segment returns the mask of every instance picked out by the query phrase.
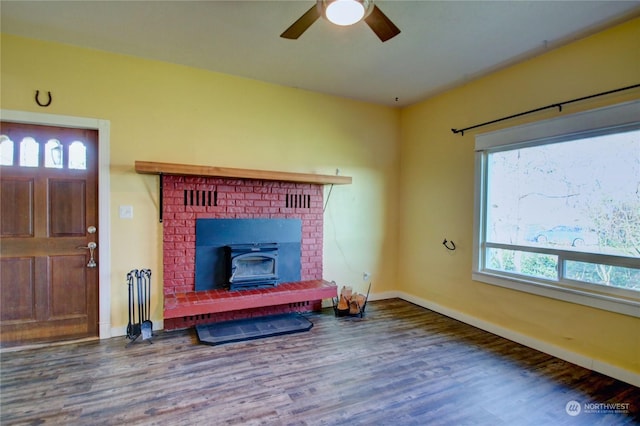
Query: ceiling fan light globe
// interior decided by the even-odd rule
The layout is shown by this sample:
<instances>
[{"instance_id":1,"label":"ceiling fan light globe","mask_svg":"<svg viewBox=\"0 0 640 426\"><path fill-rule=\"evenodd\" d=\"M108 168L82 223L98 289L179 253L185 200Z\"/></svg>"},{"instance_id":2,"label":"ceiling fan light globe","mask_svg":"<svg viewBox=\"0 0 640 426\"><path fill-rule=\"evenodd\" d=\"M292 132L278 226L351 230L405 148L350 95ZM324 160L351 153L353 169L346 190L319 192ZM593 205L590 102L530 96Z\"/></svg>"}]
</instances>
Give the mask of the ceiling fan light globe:
<instances>
[{"instance_id":1,"label":"ceiling fan light globe","mask_svg":"<svg viewBox=\"0 0 640 426\"><path fill-rule=\"evenodd\" d=\"M328 20L336 25L347 26L355 24L364 18L366 10L365 6L362 1L352 0L335 0L331 2L326 1L325 11L325 15Z\"/></svg>"}]
</instances>

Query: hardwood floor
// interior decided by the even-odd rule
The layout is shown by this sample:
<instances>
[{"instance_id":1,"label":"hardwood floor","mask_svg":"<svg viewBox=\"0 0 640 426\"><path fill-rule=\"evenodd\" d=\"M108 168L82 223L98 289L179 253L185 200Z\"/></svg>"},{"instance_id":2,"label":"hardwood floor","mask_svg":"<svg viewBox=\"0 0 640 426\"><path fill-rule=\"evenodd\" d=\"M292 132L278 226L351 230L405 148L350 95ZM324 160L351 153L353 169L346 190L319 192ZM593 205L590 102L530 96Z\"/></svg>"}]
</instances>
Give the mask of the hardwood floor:
<instances>
[{"instance_id":1,"label":"hardwood floor","mask_svg":"<svg viewBox=\"0 0 640 426\"><path fill-rule=\"evenodd\" d=\"M1 353L0 421L1 425L27 424L92 425L150 424L167 425L487 425L611 425L640 423L640 389L509 341L398 299L368 303L365 318L335 318L331 310L306 315L315 325L309 332L218 346L200 345L193 330L159 333L152 344L136 341L127 349L125 337L37 349ZM567 413L568 402L577 401L582 412L573 417ZM617 404L625 413L617 413L603 404Z\"/></svg>"}]
</instances>

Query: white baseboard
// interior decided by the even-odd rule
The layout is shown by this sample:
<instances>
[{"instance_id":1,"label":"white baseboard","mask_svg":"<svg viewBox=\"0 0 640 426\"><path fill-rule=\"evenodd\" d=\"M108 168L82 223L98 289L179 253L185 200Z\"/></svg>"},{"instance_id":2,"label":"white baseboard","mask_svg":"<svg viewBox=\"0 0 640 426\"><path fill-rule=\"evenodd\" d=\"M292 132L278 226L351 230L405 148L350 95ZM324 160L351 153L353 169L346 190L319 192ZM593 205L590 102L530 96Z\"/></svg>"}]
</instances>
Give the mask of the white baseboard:
<instances>
[{"instance_id":1,"label":"white baseboard","mask_svg":"<svg viewBox=\"0 0 640 426\"><path fill-rule=\"evenodd\" d=\"M102 321L98 323L99 329L99 338L102 339L107 339L113 336L112 331L112 329L109 322L102 322Z\"/></svg>"},{"instance_id":2,"label":"white baseboard","mask_svg":"<svg viewBox=\"0 0 640 426\"><path fill-rule=\"evenodd\" d=\"M621 368L560 347L546 342L485 321L469 315L403 292L386 292L369 299L374 300L396 297L481 329L504 338L591 370L625 382L640 388L640 375ZM378 297L383 295L391 297Z\"/></svg>"},{"instance_id":3,"label":"white baseboard","mask_svg":"<svg viewBox=\"0 0 640 426\"><path fill-rule=\"evenodd\" d=\"M401 292L395 291L389 291L385 292L372 294L371 293L368 299L372 301L389 299L396 298L402 298L404 299Z\"/></svg>"}]
</instances>

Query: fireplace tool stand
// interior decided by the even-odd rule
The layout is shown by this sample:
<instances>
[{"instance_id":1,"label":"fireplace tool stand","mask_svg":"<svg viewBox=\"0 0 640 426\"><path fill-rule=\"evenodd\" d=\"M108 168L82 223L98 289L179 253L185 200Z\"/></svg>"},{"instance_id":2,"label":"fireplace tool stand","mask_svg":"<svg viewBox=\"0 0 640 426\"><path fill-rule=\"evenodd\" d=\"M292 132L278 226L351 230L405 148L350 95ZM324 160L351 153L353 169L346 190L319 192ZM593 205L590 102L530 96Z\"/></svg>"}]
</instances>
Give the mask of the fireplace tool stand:
<instances>
[{"instance_id":1,"label":"fireplace tool stand","mask_svg":"<svg viewBox=\"0 0 640 426\"><path fill-rule=\"evenodd\" d=\"M151 280L151 269L140 269L142 270L133 269L127 274L128 288L128 318L127 333L126 338L130 340L125 347L128 347L142 335L142 340L146 340L150 344L152 344L151 338L153 337L152 322L150 318Z\"/></svg>"}]
</instances>

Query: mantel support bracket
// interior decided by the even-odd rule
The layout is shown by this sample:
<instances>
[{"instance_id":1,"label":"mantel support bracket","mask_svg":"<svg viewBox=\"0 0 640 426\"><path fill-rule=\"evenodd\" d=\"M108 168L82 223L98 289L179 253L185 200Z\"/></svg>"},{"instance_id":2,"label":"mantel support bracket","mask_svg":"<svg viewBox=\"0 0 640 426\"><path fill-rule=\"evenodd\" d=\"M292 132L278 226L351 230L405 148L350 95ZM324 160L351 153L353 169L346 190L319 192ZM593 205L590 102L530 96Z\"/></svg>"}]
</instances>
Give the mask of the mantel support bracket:
<instances>
[{"instance_id":1,"label":"mantel support bracket","mask_svg":"<svg viewBox=\"0 0 640 426\"><path fill-rule=\"evenodd\" d=\"M163 175L161 172L159 175L159 222L162 223L163 221Z\"/></svg>"}]
</instances>

